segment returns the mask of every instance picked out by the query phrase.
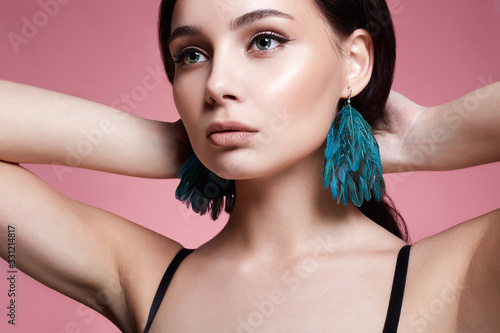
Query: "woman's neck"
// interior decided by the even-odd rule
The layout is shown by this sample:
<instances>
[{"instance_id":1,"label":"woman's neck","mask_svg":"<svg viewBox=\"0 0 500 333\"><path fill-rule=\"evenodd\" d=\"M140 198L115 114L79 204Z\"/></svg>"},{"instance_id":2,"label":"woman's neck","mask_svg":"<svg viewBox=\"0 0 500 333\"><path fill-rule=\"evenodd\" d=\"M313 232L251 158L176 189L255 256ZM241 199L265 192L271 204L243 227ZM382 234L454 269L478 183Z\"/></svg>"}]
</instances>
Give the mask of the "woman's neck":
<instances>
[{"instance_id":1,"label":"woman's neck","mask_svg":"<svg viewBox=\"0 0 500 333\"><path fill-rule=\"evenodd\" d=\"M240 248L250 255L266 257L298 254L310 251L321 241L335 242L335 247L340 250L352 245L362 238L356 236L375 223L368 219L353 205L338 205L332 196L330 189L324 189L322 185L322 149L315 153L278 172L263 178L236 181L236 199L234 209L225 228L217 237L221 241L230 243L233 249Z\"/></svg>"}]
</instances>

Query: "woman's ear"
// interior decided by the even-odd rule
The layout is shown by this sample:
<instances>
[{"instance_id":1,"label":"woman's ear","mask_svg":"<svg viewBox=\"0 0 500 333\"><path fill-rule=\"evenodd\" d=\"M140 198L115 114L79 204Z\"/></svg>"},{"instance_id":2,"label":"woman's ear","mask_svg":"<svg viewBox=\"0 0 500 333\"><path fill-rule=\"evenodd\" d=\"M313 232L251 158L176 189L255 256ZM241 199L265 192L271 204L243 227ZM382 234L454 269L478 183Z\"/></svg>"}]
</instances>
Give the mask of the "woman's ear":
<instances>
[{"instance_id":1,"label":"woman's ear","mask_svg":"<svg viewBox=\"0 0 500 333\"><path fill-rule=\"evenodd\" d=\"M347 59L349 62L349 68L347 76L347 84L352 87L352 98L358 94L368 85L373 71L374 54L372 38L368 31L364 29L356 29L346 42L344 50L345 50ZM346 88L346 96L342 96L344 99L348 97L349 92Z\"/></svg>"}]
</instances>

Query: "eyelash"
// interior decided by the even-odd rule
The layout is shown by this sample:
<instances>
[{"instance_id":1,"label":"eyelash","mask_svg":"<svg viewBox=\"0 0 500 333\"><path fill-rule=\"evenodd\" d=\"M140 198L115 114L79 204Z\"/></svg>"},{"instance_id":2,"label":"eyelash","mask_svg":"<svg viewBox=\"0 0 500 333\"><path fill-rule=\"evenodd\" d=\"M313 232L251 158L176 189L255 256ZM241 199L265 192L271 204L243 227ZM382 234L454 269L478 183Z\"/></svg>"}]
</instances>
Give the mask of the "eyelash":
<instances>
[{"instance_id":1,"label":"eyelash","mask_svg":"<svg viewBox=\"0 0 500 333\"><path fill-rule=\"evenodd\" d=\"M257 40L264 38L268 38L273 39L277 41L281 44L283 45L291 41L291 39L285 37L274 32L262 32L258 33L252 37L248 47L248 49L252 48L250 47L255 44ZM267 51L261 50L265 53Z\"/></svg>"},{"instance_id":2,"label":"eyelash","mask_svg":"<svg viewBox=\"0 0 500 333\"><path fill-rule=\"evenodd\" d=\"M192 52L196 52L203 53L198 50L199 49L192 48L188 48L182 50L177 53L172 55L170 61L176 64L181 64L185 61L185 57L188 53Z\"/></svg>"},{"instance_id":3,"label":"eyelash","mask_svg":"<svg viewBox=\"0 0 500 333\"><path fill-rule=\"evenodd\" d=\"M247 48L249 49L260 39L265 38L269 38L274 40L280 43L281 45L276 47L279 47L293 40L273 32L261 32L254 35L251 39ZM172 56L170 60L176 64L183 64L185 61L185 57L188 53L193 52L198 52L204 54L198 49L190 47L182 50ZM257 52L270 52L267 50L254 51Z\"/></svg>"}]
</instances>

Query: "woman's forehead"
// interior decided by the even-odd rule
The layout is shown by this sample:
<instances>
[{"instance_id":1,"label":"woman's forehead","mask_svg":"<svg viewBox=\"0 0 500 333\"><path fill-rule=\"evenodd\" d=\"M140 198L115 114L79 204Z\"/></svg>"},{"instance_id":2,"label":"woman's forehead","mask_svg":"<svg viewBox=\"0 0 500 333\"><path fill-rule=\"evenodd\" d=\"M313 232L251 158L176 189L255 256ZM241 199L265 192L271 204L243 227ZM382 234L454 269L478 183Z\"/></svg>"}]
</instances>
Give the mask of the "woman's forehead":
<instances>
[{"instance_id":1,"label":"woman's forehead","mask_svg":"<svg viewBox=\"0 0 500 333\"><path fill-rule=\"evenodd\" d=\"M271 11L283 13L294 18L298 21L302 21L306 22L319 17L319 12L315 5L313 0L234 0L177 0L173 14L172 21L172 30L180 26L189 25L218 24L226 23L230 28L235 20L246 14L259 11Z\"/></svg>"}]
</instances>

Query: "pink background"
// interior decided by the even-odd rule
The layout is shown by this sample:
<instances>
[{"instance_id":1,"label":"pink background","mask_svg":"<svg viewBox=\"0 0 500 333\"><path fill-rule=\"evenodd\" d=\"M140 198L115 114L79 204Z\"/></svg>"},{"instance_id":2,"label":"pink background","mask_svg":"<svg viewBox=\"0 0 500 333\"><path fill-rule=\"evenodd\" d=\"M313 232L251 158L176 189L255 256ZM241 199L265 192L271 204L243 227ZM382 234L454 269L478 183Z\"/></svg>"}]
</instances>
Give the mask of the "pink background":
<instances>
[{"instance_id":1,"label":"pink background","mask_svg":"<svg viewBox=\"0 0 500 333\"><path fill-rule=\"evenodd\" d=\"M150 69L161 65L156 39L156 19L159 0L72 1L60 6L59 11L45 22L41 21L38 32L15 50L7 38L8 33L13 32L20 35L24 16L32 23L34 18L42 19L39 1L0 1L0 78L38 86L78 96L109 105L124 93L129 94L140 85ZM421 104L434 105L449 101L490 82L500 81L500 2L496 0L469 1L463 0L389 0L397 32L398 54L395 89ZM198 217L179 204L174 197L177 180L146 180L68 168L58 175L52 166L29 166L33 171L58 190L73 198L111 211L177 240L187 247L196 247L212 237L225 225L226 217L216 222ZM500 164L496 163L452 172L411 173L386 176L389 192L407 222L413 242L500 207ZM6 324L7 283L3 272L0 276L0 310L0 332L120 332L103 317L87 310L72 300L45 287L23 274L18 274L17 325L14 329ZM174 122L178 117L172 101L170 85L164 77L162 84L148 94L131 113L145 117ZM0 265L0 272L8 271L4 261Z\"/></svg>"}]
</instances>

